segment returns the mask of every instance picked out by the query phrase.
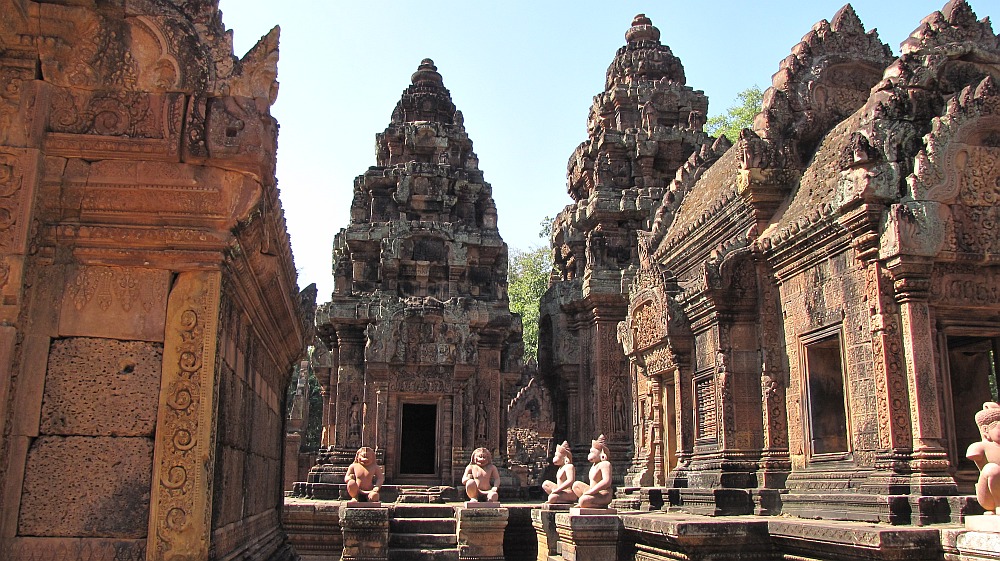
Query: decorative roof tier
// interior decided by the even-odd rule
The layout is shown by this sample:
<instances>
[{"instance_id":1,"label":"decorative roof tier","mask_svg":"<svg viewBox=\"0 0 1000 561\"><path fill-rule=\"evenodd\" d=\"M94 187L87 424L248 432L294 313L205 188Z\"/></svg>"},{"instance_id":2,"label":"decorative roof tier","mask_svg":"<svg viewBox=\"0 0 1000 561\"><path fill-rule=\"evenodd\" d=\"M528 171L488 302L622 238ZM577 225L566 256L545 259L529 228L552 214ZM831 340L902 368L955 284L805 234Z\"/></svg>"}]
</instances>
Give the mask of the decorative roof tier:
<instances>
[{"instance_id":1,"label":"decorative roof tier","mask_svg":"<svg viewBox=\"0 0 1000 561\"><path fill-rule=\"evenodd\" d=\"M402 297L433 297L442 300L457 296L493 300L506 311L506 248L497 229L496 209L489 184L485 182L462 118L431 59L424 59L411 77L411 84L404 90L385 131L376 135L376 164L355 180L350 225L335 238L335 293L343 295L387 291Z\"/></svg>"}]
</instances>

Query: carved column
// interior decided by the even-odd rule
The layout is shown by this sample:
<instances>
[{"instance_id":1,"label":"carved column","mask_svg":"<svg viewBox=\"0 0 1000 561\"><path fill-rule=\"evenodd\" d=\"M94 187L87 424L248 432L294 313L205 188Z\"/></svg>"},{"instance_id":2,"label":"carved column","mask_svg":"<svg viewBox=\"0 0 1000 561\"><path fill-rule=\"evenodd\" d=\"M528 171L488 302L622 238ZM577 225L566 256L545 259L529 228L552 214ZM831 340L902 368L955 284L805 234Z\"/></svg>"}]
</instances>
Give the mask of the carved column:
<instances>
[{"instance_id":1,"label":"carved column","mask_svg":"<svg viewBox=\"0 0 1000 561\"><path fill-rule=\"evenodd\" d=\"M652 405L651 403L652 418L651 439L649 451L653 458L653 485L662 486L665 482L665 467L666 461L663 435L664 431L664 416L662 412L662 373L658 372L650 376Z\"/></svg>"},{"instance_id":2,"label":"carved column","mask_svg":"<svg viewBox=\"0 0 1000 561\"><path fill-rule=\"evenodd\" d=\"M387 423L387 402L389 391L387 382L378 382L374 384L376 407L375 434L372 443L372 447L377 450L385 450L387 445L388 428Z\"/></svg>"},{"instance_id":3,"label":"carved column","mask_svg":"<svg viewBox=\"0 0 1000 561\"><path fill-rule=\"evenodd\" d=\"M335 447L345 447L348 443L350 427L349 411L352 401L352 396L357 397L363 406L364 370L364 334L362 329L352 326L339 326L336 333L337 339L336 350L338 354L337 385L337 402L333 405L335 434L331 443ZM362 418L362 427L370 423L363 413Z\"/></svg>"},{"instance_id":4,"label":"carved column","mask_svg":"<svg viewBox=\"0 0 1000 561\"><path fill-rule=\"evenodd\" d=\"M899 304L900 322L909 398L913 444L913 461L910 466L922 472L942 472L948 468L947 453L943 445L943 434L940 398L938 392L938 374L934 350L934 339L928 302L930 291L931 262L922 260L916 261L903 258L894 258L887 265L894 278L895 298Z\"/></svg>"},{"instance_id":5,"label":"carved column","mask_svg":"<svg viewBox=\"0 0 1000 561\"><path fill-rule=\"evenodd\" d=\"M674 405L677 446L677 464L675 469L668 474L666 486L675 488L688 486L686 472L693 454L694 438L694 419L693 414L695 402L693 392L693 377L689 367L678 364L673 376L674 390Z\"/></svg>"},{"instance_id":6,"label":"carved column","mask_svg":"<svg viewBox=\"0 0 1000 561\"><path fill-rule=\"evenodd\" d=\"M214 478L216 353L221 274L217 270L179 273L168 299L161 384L155 441L147 553L147 561L163 561L208 558L211 530L212 502L212 483Z\"/></svg>"},{"instance_id":7,"label":"carved column","mask_svg":"<svg viewBox=\"0 0 1000 561\"><path fill-rule=\"evenodd\" d=\"M463 398L466 394L467 381L455 379L454 388L454 395L452 417L452 445L451 449L452 461L452 465L456 466L452 473L452 479L456 481L460 480L462 474L459 471L463 465L465 453L464 446L464 429L465 423L463 417L464 413Z\"/></svg>"},{"instance_id":8,"label":"carved column","mask_svg":"<svg viewBox=\"0 0 1000 561\"><path fill-rule=\"evenodd\" d=\"M612 459L617 462L614 480L621 482L628 464L624 460L630 457L631 440L630 435L630 422L632 413L628 397L630 393L629 380L625 372L627 365L626 358L617 338L617 323L623 318L615 318L611 321L602 317L596 322L597 347L593 355L596 368L594 373L597 391L597 397L594 433L587 441L601 434L605 434L612 453Z\"/></svg>"},{"instance_id":9,"label":"carved column","mask_svg":"<svg viewBox=\"0 0 1000 561\"><path fill-rule=\"evenodd\" d=\"M451 452L454 448L453 443L454 431L442 431L441 437L436 454L438 461L442 483L446 483L456 481L454 477L452 468L453 464L453 457ZM441 424L446 426L448 422L454 418L453 410L455 405L456 400L454 394L446 394L440 398L441 410L439 418Z\"/></svg>"},{"instance_id":10,"label":"carved column","mask_svg":"<svg viewBox=\"0 0 1000 561\"><path fill-rule=\"evenodd\" d=\"M760 487L773 488L783 488L790 469L786 399L788 376L784 360L783 330L781 326L781 312L773 275L762 256L755 255L759 299L758 304L760 323L758 334L761 353L761 374L763 446L758 483Z\"/></svg>"},{"instance_id":11,"label":"carved column","mask_svg":"<svg viewBox=\"0 0 1000 561\"><path fill-rule=\"evenodd\" d=\"M876 467L882 470L904 469L912 446L910 424L908 387L900 358L902 354L900 334L898 306L895 299L892 280L883 266L877 259L879 238L878 230L884 211L880 204L862 204L840 218L841 224L851 232L856 258L865 265L866 297L870 312L871 341L880 452L876 460Z\"/></svg>"},{"instance_id":12,"label":"carved column","mask_svg":"<svg viewBox=\"0 0 1000 561\"><path fill-rule=\"evenodd\" d=\"M632 389L631 394L632 410L637 413L632 416L632 427L634 448L628 475L627 483L632 485L649 486L652 482L648 469L649 453L649 443L645 441L647 420L645 400L641 394L647 385L645 373L645 369L637 363L633 354L633 345L629 329L623 325L619 332L619 337L625 337L624 346L629 359L629 366Z\"/></svg>"}]
</instances>

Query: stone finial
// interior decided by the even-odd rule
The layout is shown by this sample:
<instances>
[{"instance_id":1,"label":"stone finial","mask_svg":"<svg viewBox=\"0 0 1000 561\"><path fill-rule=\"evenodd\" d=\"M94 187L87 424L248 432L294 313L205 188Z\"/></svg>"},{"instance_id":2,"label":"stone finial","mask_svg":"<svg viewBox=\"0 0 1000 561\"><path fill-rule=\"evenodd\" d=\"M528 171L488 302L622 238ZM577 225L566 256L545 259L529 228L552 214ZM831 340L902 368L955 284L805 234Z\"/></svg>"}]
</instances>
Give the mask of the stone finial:
<instances>
[{"instance_id":1,"label":"stone finial","mask_svg":"<svg viewBox=\"0 0 1000 561\"><path fill-rule=\"evenodd\" d=\"M414 85L443 85L443 80L441 75L437 72L437 68L434 64L433 60L429 58L425 58L421 62L416 72L411 75L411 83Z\"/></svg>"},{"instance_id":2,"label":"stone finial","mask_svg":"<svg viewBox=\"0 0 1000 561\"><path fill-rule=\"evenodd\" d=\"M652 25L651 20L642 13L635 15L630 28L626 31L625 38L628 43L646 40L659 42L660 37L660 32L658 28Z\"/></svg>"},{"instance_id":3,"label":"stone finial","mask_svg":"<svg viewBox=\"0 0 1000 561\"><path fill-rule=\"evenodd\" d=\"M411 76L411 84L404 92L391 117L393 123L399 123L423 121L453 124L456 113L456 109L450 97L450 92L444 87L442 77L432 59L424 58L417 69Z\"/></svg>"},{"instance_id":4,"label":"stone finial","mask_svg":"<svg viewBox=\"0 0 1000 561\"><path fill-rule=\"evenodd\" d=\"M851 4L847 3L834 16L831 21L830 26L833 31L839 33L862 34L866 33L862 22Z\"/></svg>"}]
</instances>

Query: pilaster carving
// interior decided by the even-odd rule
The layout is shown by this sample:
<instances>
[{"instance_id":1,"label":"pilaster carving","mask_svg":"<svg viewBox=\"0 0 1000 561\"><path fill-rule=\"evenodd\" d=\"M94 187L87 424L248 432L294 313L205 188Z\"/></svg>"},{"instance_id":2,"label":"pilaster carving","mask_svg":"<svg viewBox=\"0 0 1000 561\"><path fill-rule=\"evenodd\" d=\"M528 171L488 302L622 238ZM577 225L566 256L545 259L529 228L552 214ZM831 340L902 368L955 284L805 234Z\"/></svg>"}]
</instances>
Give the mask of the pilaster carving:
<instances>
[{"instance_id":1,"label":"pilaster carving","mask_svg":"<svg viewBox=\"0 0 1000 561\"><path fill-rule=\"evenodd\" d=\"M212 486L214 472L216 347L221 275L217 271L179 273L168 300L159 409L155 442L147 560L152 561L184 561L208 558L210 541Z\"/></svg>"}]
</instances>

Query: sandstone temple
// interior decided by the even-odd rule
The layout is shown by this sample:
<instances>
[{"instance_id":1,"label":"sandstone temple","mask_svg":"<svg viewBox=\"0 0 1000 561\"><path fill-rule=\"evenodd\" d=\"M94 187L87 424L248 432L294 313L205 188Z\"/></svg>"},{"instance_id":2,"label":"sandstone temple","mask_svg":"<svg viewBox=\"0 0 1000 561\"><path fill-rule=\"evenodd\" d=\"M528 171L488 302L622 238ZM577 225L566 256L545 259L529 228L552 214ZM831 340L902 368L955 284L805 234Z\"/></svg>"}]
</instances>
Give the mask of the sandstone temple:
<instances>
[{"instance_id":1,"label":"sandstone temple","mask_svg":"<svg viewBox=\"0 0 1000 561\"><path fill-rule=\"evenodd\" d=\"M538 366L523 359L522 323L508 301L508 250L497 229L497 210L463 120L433 60L420 61L376 144L375 163L354 180L349 224L334 239L331 296L298 285L275 175L278 28L238 58L215 0L0 0L0 561L483 560L999 561L1000 527L976 500L979 469L965 451L988 436L974 420L985 402L1000 402L1000 35L963 0L952 0L919 22L896 56L848 5L813 26L779 63L755 120L734 139L705 132L708 102L648 17L635 16L586 117L586 138L569 156L566 185L570 202L552 224L550 287L540 302ZM567 441L582 481L598 434L615 488L612 510L543 506L539 488L559 442ZM387 476L379 504L348 503L343 479L357 449L369 446ZM463 503L462 473L477 448L489 451L500 474L500 505ZM322 393L319 451L302 450L310 375Z\"/></svg>"}]
</instances>

